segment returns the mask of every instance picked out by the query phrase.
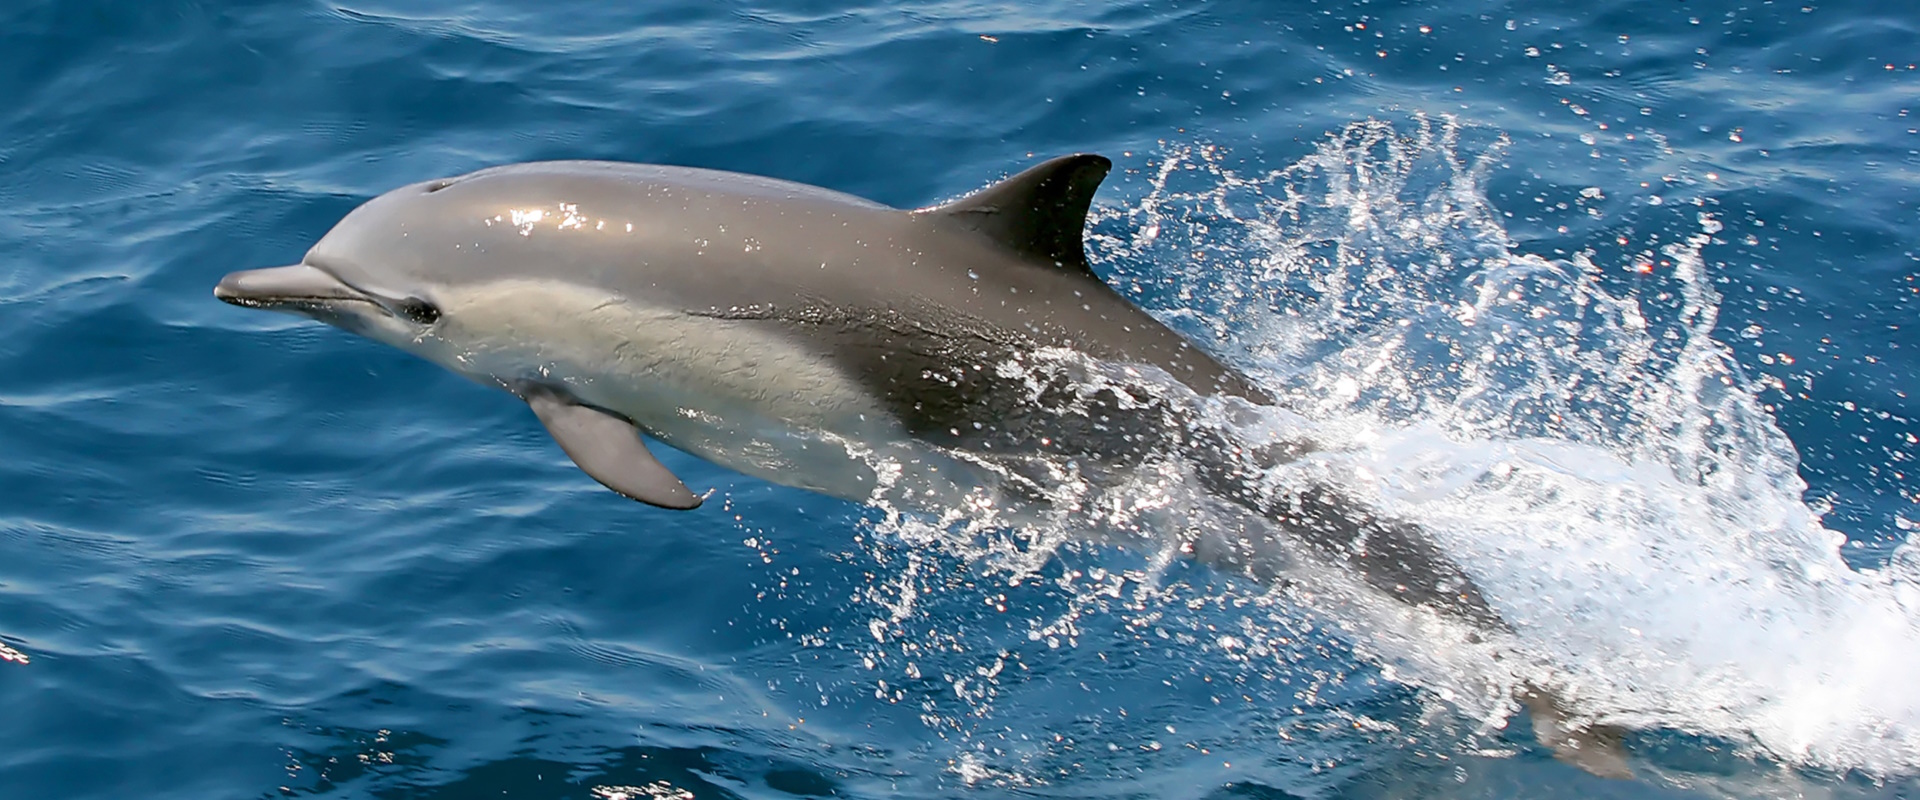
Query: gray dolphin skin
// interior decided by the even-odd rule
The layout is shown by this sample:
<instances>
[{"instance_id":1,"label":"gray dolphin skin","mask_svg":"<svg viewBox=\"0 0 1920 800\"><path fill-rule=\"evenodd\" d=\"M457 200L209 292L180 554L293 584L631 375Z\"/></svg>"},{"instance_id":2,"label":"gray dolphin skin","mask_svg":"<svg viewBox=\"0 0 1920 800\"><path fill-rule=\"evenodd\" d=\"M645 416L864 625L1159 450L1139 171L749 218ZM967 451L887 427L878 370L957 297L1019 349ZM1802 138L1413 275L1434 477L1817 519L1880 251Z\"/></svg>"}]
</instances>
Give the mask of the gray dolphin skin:
<instances>
[{"instance_id":1,"label":"gray dolphin skin","mask_svg":"<svg viewBox=\"0 0 1920 800\"><path fill-rule=\"evenodd\" d=\"M1493 629L1505 627L1466 574L1414 527L1374 516L1330 486L1279 495L1259 489L1259 473L1311 445L1249 449L1148 391L1110 382L1090 393L1072 369L1033 380L1061 358L1164 375L1197 395L1262 406L1273 400L1260 388L1127 301L1093 273L1083 248L1085 217L1111 162L1084 153L1049 160L962 199L909 212L814 186L706 169L589 161L516 164L400 187L351 211L295 265L227 274L213 294L231 304L303 315L394 346L523 399L565 453L587 474L622 495L665 509L694 509L703 501L650 452L642 434L746 475L861 502L883 491L938 509L985 490L1009 503L1036 501L1064 461L1122 470L1150 453L1180 453L1209 492L1258 514L1316 558L1346 566L1385 594ZM1264 578L1258 540L1213 547L1206 561ZM1553 749L1569 761L1591 736ZM877 463L905 465L884 475Z\"/></svg>"}]
</instances>

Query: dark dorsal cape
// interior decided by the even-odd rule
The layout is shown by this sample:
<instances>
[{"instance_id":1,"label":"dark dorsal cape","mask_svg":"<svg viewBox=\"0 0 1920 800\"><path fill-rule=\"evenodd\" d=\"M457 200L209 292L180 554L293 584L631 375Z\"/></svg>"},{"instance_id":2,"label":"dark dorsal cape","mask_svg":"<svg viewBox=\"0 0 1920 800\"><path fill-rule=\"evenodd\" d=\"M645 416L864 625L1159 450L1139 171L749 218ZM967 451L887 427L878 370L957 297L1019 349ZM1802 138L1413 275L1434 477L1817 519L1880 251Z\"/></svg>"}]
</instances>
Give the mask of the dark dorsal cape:
<instances>
[{"instance_id":1,"label":"dark dorsal cape","mask_svg":"<svg viewBox=\"0 0 1920 800\"><path fill-rule=\"evenodd\" d=\"M1155 365L1200 394L1227 393L1263 403L1270 399L1249 380L1195 347L1111 289L1093 272L1083 242L1091 201L1113 162L1099 155L1081 154L1053 158L960 199L911 212L909 236L943 243L923 250L972 260L938 265L950 274L976 271L991 278L983 285L1013 287L1013 294L944 293L965 301L911 308L841 308L822 326L842 333L827 336L830 356L874 390L912 434L938 444L1003 453L1045 451L1069 455L1126 456L1164 437L1165 422L1156 415L1121 411L1138 398L1121 398L1113 391L1087 398L1073 375L1039 375L1046 387L1036 402L1030 380L1005 378L995 369L1011 360L1034 366L1030 354L1042 348L1065 348L1101 361Z\"/></svg>"}]
</instances>

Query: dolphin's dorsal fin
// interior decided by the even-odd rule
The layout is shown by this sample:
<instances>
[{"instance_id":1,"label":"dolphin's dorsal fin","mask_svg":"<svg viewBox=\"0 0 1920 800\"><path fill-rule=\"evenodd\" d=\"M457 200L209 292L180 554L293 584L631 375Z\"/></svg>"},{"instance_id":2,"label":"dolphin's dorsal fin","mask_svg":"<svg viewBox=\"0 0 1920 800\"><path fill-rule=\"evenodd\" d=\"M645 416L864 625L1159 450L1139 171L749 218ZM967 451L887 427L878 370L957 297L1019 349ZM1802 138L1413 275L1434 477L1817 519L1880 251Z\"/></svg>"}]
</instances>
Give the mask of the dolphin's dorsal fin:
<instances>
[{"instance_id":1,"label":"dolphin's dorsal fin","mask_svg":"<svg viewBox=\"0 0 1920 800\"><path fill-rule=\"evenodd\" d=\"M1097 188L1112 167L1112 161L1100 155L1077 154L1051 159L960 199L915 212L926 215L942 215L983 234L1025 256L1092 275L1083 244L1085 219Z\"/></svg>"},{"instance_id":2,"label":"dolphin's dorsal fin","mask_svg":"<svg viewBox=\"0 0 1920 800\"><path fill-rule=\"evenodd\" d=\"M699 507L703 498L694 494L651 454L631 423L606 411L580 404L568 395L546 386L528 385L517 389L565 453L587 474L609 488L629 498L662 508L685 510Z\"/></svg>"}]
</instances>

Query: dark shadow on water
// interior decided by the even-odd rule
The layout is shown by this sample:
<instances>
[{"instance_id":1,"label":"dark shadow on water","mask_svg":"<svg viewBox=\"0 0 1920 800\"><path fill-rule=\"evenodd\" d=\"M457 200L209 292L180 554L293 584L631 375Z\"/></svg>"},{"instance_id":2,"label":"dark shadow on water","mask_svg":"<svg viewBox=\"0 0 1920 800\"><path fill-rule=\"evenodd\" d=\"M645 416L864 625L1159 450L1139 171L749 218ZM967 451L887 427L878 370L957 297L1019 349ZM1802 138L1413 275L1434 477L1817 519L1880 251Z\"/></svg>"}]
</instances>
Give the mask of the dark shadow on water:
<instances>
[{"instance_id":1,"label":"dark shadow on water","mask_svg":"<svg viewBox=\"0 0 1920 800\"><path fill-rule=\"evenodd\" d=\"M1206 800L1302 800L1299 796L1274 788L1252 783L1235 783L1230 784L1207 796Z\"/></svg>"},{"instance_id":2,"label":"dark shadow on water","mask_svg":"<svg viewBox=\"0 0 1920 800\"><path fill-rule=\"evenodd\" d=\"M363 732L354 735L362 749L349 746L333 753L296 753L296 761L310 766L305 785L290 785L265 796L373 797L383 800L458 800L507 797L519 800L616 800L769 797L832 797L840 795L837 779L802 766L773 763L754 770L715 748L630 747L602 752L580 764L534 756L516 756L486 763L452 774L432 766L424 752L432 738L405 734L379 735L376 743ZM366 747L392 749L366 752Z\"/></svg>"},{"instance_id":3,"label":"dark shadow on water","mask_svg":"<svg viewBox=\"0 0 1920 800\"><path fill-rule=\"evenodd\" d=\"M522 709L495 725L467 726L456 741L413 731L386 729L309 728L303 733L326 744L314 749L288 748L287 783L260 795L264 797L365 797L383 800L464 800L468 798L514 798L518 800L667 800L842 796L842 778L769 754L751 755L749 746L646 746L606 747L607 740L633 739L633 735L595 729L573 715ZM708 731L725 739L737 739L738 733Z\"/></svg>"}]
</instances>

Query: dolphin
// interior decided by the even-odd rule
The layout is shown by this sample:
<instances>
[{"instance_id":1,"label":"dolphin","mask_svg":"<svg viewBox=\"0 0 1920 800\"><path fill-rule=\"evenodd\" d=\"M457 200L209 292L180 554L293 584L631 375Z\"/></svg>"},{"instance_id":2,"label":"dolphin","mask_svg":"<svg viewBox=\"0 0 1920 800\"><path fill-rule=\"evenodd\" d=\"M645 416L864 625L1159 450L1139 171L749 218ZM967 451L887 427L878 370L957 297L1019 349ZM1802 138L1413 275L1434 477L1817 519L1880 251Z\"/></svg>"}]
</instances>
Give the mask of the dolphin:
<instances>
[{"instance_id":1,"label":"dolphin","mask_svg":"<svg viewBox=\"0 0 1920 800\"><path fill-rule=\"evenodd\" d=\"M1153 381L1170 381L1197 397L1259 407L1275 401L1248 377L1201 350L1111 289L1091 268L1083 244L1087 211L1112 162L1095 154L1055 157L955 201L907 211L816 186L708 169L594 161L518 163L402 186L355 208L292 266L234 272L217 283L215 297L235 305L299 314L387 344L520 397L580 470L621 495L665 509L696 509L703 501L649 450L649 438L753 477L859 502L886 490L929 507L948 508L982 490L1013 504L1041 499L1060 466L1122 472L1152 452L1178 452L1209 492L1259 515L1319 560L1345 564L1383 593L1493 630L1504 626L1467 574L1411 525L1380 518L1329 486L1278 494L1260 484L1265 469L1313 448L1311 442L1249 447L1150 389ZM1257 577L1273 577L1258 537L1211 548L1205 560ZM884 475L879 462L905 466Z\"/></svg>"},{"instance_id":2,"label":"dolphin","mask_svg":"<svg viewBox=\"0 0 1920 800\"><path fill-rule=\"evenodd\" d=\"M591 161L515 164L399 187L353 210L292 266L232 273L215 286L215 296L231 304L300 314L400 348L523 399L566 454L587 474L622 495L666 509L696 509L702 500L653 456L641 434L750 476L857 501L872 498L880 479L872 464L887 457L914 466L901 493L933 506L978 490L1045 482L1047 456L1122 466L1185 436L1204 483L1348 561L1407 599L1487 620L1495 616L1462 573L1416 534L1369 522L1332 492L1276 500L1257 488L1256 473L1284 456L1247 454L1217 431L1170 418L1177 411L1125 387L1082 396L1083 373L1059 372L1041 386L1003 374L1009 363L1047 369L1063 352L1092 362L1146 367L1198 395L1270 405L1270 395L1122 297L1093 272L1083 246L1085 216L1111 161L1085 153L1053 159L953 202L907 212L809 185L703 169ZM1259 558L1223 552L1248 572L1263 569Z\"/></svg>"}]
</instances>

